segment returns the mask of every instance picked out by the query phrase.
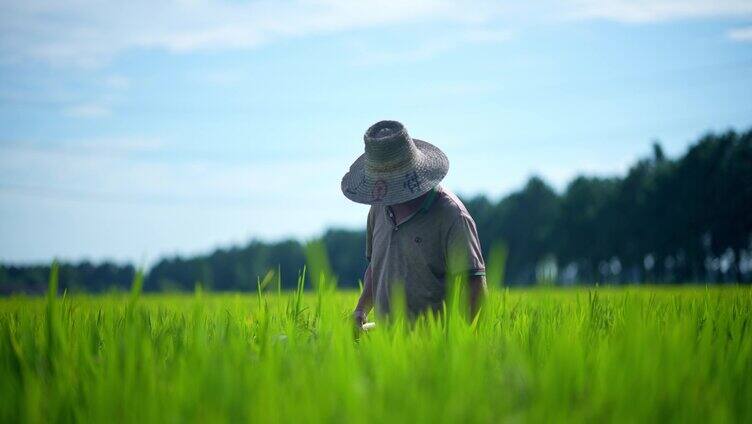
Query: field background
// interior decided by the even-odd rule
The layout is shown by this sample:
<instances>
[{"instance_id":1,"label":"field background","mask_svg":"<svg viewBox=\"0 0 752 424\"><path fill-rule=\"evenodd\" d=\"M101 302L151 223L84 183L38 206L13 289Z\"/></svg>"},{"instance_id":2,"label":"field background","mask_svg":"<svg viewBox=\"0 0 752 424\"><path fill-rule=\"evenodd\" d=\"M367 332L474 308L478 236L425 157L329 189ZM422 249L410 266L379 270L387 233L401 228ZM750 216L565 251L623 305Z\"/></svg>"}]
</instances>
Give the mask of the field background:
<instances>
[{"instance_id":1,"label":"field background","mask_svg":"<svg viewBox=\"0 0 752 424\"><path fill-rule=\"evenodd\" d=\"M396 316L391 326L379 321L375 330L356 338L348 317L358 293L335 291L322 286L314 292L272 290L254 295L240 294L140 295L138 283L131 294L35 298L15 297L0 299L0 422L201 422L214 421L317 422L555 422L561 420L599 422L749 422L752 417L752 341L749 322L752 311L752 290L748 287L664 287L492 290L479 320L469 324L458 312L458 301L450 301L445 315L409 323Z\"/></svg>"}]
</instances>

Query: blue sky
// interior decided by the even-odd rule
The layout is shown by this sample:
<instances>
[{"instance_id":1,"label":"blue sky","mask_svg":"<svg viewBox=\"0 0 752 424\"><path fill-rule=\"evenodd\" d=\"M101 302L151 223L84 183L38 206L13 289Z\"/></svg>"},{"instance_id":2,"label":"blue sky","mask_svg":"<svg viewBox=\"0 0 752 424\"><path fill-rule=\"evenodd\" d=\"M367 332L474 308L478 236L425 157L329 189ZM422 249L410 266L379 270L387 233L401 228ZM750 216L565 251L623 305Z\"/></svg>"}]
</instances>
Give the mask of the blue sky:
<instances>
[{"instance_id":1,"label":"blue sky","mask_svg":"<svg viewBox=\"0 0 752 424\"><path fill-rule=\"evenodd\" d=\"M545 1L534 7L508 2L455 2L428 0L378 1L172 2L0 1L0 261L22 263L52 260L110 259L148 264L164 255L197 253L254 239L309 238L332 226L357 228L363 225L368 207L349 203L339 191L340 178L361 151L364 129L380 119L401 119L413 136L433 142L447 152L452 167L444 185L463 195L486 194L496 199L521 186L532 175L540 175L560 191L575 174L620 175L659 138L670 155L678 155L704 132L752 128L752 3L748 1Z\"/></svg>"}]
</instances>

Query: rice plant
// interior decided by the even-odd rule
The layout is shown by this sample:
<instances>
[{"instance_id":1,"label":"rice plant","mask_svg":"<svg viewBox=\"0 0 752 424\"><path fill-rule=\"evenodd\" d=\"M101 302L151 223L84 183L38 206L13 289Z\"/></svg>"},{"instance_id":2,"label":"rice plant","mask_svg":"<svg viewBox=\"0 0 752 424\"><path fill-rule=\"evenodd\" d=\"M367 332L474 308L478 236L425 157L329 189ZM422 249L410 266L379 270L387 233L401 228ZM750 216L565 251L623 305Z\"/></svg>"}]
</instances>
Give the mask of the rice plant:
<instances>
[{"instance_id":1,"label":"rice plant","mask_svg":"<svg viewBox=\"0 0 752 424\"><path fill-rule=\"evenodd\" d=\"M460 302L448 302L444 313L408 321L400 312L386 320L376 318L376 327L368 332L355 331L349 316L358 293L337 291L327 284L317 284L313 291L305 291L307 276L301 272L297 291L286 292L275 289L272 276L253 294L208 293L198 289L192 294L143 294L138 277L130 294L58 296L54 270L47 298L12 297L0 300L0 422L435 422L574 421L597 422L749 422L752 418L752 338L750 334L752 291L747 287L668 287L492 290L477 320L470 321L458 312Z\"/></svg>"}]
</instances>

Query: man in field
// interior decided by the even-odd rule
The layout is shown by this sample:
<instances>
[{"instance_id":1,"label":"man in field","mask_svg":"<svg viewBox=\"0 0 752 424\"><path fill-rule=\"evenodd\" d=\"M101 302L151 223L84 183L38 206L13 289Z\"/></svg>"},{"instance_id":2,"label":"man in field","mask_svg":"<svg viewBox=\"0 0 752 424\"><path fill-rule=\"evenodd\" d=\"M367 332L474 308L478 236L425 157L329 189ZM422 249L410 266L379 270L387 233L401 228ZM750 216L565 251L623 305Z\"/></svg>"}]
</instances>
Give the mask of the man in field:
<instances>
[{"instance_id":1,"label":"man in field","mask_svg":"<svg viewBox=\"0 0 752 424\"><path fill-rule=\"evenodd\" d=\"M446 297L447 285L456 274L467 276L469 307L472 316L476 313L485 291L485 268L475 223L463 204L452 192L438 185L448 171L448 159L440 149L424 141L411 138L403 125L395 121L381 121L370 127L365 134L365 153L356 160L342 180L341 187L345 196L355 202L371 205L367 220L366 255L369 263L364 276L364 288L354 312L355 323L362 326L372 306L380 314L388 314L390 307L390 301L399 284L404 291L407 312L413 317L423 312L440 310Z\"/></svg>"}]
</instances>

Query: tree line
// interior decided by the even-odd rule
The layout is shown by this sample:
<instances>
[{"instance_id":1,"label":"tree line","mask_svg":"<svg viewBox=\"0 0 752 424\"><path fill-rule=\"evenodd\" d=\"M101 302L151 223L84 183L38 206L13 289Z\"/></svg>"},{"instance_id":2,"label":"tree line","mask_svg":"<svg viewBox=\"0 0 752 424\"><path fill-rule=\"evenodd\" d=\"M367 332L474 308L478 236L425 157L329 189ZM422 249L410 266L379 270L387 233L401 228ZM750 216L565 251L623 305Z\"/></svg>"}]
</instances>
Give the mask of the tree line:
<instances>
[{"instance_id":1,"label":"tree line","mask_svg":"<svg viewBox=\"0 0 752 424\"><path fill-rule=\"evenodd\" d=\"M654 143L652 154L636 162L623 177L576 177L560 194L539 177L531 177L523 188L497 201L481 196L464 200L477 225L486 259L497 272L489 272L490 284L525 285L540 282L564 284L589 283L621 283L752 282L752 129L741 133L733 131L703 136L678 158L668 158L658 142ZM258 283L272 279L283 288L294 288L299 273L311 259L310 246L319 246L328 258L331 272L338 276L340 287L356 287L367 264L364 257L364 231L328 230L314 245L291 240L268 243L253 241L245 246L217 250L208 255L164 258L147 272L144 289L149 290L193 290L197 283L210 290L255 290ZM61 264L59 285L70 290L98 292L129 287L137 270L131 265L82 263ZM5 266L0 266L0 293L42 291L46 284L49 266Z\"/></svg>"}]
</instances>

